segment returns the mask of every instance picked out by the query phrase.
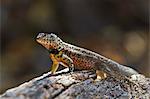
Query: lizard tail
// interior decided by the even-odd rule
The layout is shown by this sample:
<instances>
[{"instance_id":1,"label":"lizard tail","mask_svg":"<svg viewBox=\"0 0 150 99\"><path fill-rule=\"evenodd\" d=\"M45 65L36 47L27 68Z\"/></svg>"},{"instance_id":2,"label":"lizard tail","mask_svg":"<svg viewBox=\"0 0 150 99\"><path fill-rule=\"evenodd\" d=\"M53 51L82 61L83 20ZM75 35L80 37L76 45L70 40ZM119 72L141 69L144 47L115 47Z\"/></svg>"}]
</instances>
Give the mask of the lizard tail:
<instances>
[{"instance_id":1,"label":"lizard tail","mask_svg":"<svg viewBox=\"0 0 150 99\"><path fill-rule=\"evenodd\" d=\"M120 65L119 63L119 68L118 68L121 73L129 77L133 76L131 75L135 75L140 74L138 72L133 69L129 67L127 67L123 65Z\"/></svg>"},{"instance_id":2,"label":"lizard tail","mask_svg":"<svg viewBox=\"0 0 150 99\"><path fill-rule=\"evenodd\" d=\"M139 73L133 69L129 67L127 67L116 62L109 59L105 61L107 61L108 62L101 61L99 67L98 65L98 70L101 70L105 72L110 75L117 76L121 76L119 77L123 76L130 77L133 75L138 75Z\"/></svg>"}]
</instances>

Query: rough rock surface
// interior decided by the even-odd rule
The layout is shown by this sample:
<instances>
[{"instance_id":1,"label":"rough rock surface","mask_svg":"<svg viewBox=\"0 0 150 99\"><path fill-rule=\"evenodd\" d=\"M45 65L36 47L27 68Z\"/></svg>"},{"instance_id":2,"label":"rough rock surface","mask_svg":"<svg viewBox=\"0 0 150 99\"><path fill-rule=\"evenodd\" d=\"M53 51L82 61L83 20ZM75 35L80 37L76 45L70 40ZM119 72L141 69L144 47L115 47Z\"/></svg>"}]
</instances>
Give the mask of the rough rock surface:
<instances>
[{"instance_id":1,"label":"rough rock surface","mask_svg":"<svg viewBox=\"0 0 150 99\"><path fill-rule=\"evenodd\" d=\"M136 84L129 82L125 80L120 80L112 77L108 77L107 79L99 81L95 80L96 76L94 72L90 71L76 71L72 73L65 73L69 70L68 69L64 69L56 74L57 75L51 75L50 72L23 84L15 88L10 89L1 95L0 94L0 99L47 99L101 99L99 98L106 99L114 99L118 98L125 99L132 99L136 98L141 99L149 99L150 97L150 78L144 78L139 81L141 82L136 82Z\"/></svg>"}]
</instances>

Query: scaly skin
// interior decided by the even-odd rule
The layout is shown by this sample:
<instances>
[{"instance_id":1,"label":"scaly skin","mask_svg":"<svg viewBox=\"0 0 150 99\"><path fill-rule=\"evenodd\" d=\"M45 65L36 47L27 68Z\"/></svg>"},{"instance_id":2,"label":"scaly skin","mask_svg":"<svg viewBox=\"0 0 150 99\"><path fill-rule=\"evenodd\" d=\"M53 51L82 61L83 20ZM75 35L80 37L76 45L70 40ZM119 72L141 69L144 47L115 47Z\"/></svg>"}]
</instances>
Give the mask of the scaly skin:
<instances>
[{"instance_id":1,"label":"scaly skin","mask_svg":"<svg viewBox=\"0 0 150 99\"><path fill-rule=\"evenodd\" d=\"M139 74L136 71L128 67L118 64L118 63L111 60L94 52L90 51L86 49L69 44L64 42L58 37L55 34L51 33L50 34L46 33L39 33L36 39L36 41L46 48L49 51L50 55L51 60L52 58L53 64L51 70L52 73L54 74L56 71L59 65L60 64L61 64L66 67L69 67L72 72L74 69L75 68L83 70L83 69L90 70L96 70L97 76L97 78L102 79L106 78L106 74L109 75L114 76L118 78L130 77L133 75Z\"/></svg>"}]
</instances>

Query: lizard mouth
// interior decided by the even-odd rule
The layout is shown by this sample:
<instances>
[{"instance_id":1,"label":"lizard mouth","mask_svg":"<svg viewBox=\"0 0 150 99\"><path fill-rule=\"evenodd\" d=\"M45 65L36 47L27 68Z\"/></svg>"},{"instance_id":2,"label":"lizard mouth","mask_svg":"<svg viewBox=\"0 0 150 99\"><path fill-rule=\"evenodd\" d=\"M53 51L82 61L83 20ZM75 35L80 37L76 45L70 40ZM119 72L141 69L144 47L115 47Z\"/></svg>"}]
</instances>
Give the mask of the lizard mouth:
<instances>
[{"instance_id":1,"label":"lizard mouth","mask_svg":"<svg viewBox=\"0 0 150 99\"><path fill-rule=\"evenodd\" d=\"M38 38L35 40L39 43L41 43L41 40Z\"/></svg>"},{"instance_id":2,"label":"lizard mouth","mask_svg":"<svg viewBox=\"0 0 150 99\"><path fill-rule=\"evenodd\" d=\"M39 44L43 46L47 49L50 49L50 46L43 40L39 38L35 40L39 43Z\"/></svg>"}]
</instances>

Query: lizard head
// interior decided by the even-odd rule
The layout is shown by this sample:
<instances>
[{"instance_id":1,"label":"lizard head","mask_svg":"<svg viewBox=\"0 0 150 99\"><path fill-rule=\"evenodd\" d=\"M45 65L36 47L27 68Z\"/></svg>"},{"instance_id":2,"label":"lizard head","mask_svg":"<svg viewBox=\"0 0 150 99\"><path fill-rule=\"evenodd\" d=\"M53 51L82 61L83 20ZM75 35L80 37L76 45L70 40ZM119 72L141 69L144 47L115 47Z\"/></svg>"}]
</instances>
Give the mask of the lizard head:
<instances>
[{"instance_id":1,"label":"lizard head","mask_svg":"<svg viewBox=\"0 0 150 99\"><path fill-rule=\"evenodd\" d=\"M36 38L36 41L46 48L47 49L49 50L54 49L60 50L64 48L62 48L63 46L62 45L63 41L58 37L54 34L52 33L48 34L50 33L39 33Z\"/></svg>"}]
</instances>

